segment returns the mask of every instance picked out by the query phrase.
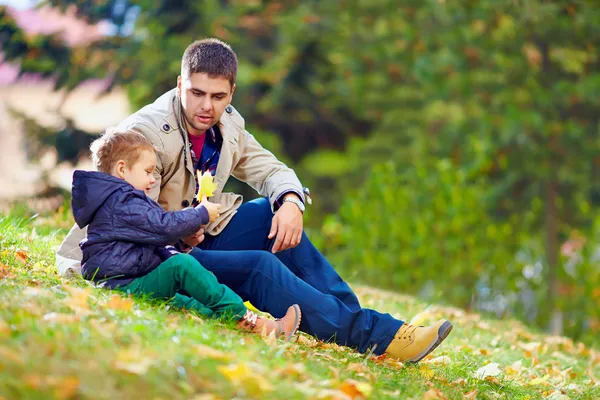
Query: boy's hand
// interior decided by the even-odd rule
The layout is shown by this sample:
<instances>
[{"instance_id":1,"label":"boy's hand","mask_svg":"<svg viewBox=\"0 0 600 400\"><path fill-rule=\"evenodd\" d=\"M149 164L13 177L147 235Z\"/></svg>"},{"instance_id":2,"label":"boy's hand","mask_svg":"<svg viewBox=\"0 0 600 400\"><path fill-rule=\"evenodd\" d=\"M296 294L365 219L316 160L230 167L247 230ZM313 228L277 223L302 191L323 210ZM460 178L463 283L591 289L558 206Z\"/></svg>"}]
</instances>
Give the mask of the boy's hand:
<instances>
[{"instance_id":1,"label":"boy's hand","mask_svg":"<svg viewBox=\"0 0 600 400\"><path fill-rule=\"evenodd\" d=\"M209 222L213 222L219 217L220 213L221 205L219 204L209 202L206 197L203 197L202 202L199 204L203 206L208 210L209 216Z\"/></svg>"}]
</instances>

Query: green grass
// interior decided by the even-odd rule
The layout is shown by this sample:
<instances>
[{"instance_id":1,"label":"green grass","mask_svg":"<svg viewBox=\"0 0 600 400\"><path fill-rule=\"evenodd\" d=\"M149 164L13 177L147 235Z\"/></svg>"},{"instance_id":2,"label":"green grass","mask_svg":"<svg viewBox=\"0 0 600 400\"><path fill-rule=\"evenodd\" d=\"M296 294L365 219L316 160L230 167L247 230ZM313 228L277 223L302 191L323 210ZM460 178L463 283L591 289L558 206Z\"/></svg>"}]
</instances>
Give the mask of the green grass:
<instances>
[{"instance_id":1,"label":"green grass","mask_svg":"<svg viewBox=\"0 0 600 400\"><path fill-rule=\"evenodd\" d=\"M424 304L413 298L362 286L355 287L364 306L388 312L397 317L428 322L444 316L454 322L454 330L446 341L425 361L415 366L375 357L368 358L349 349L316 341L303 335L294 343L276 342L240 332L228 325L171 309L166 303L124 298L105 290L93 288L80 279L64 281L54 269L54 253L70 225L67 217L61 215L45 218L0 217L0 396L5 399L122 399L301 398L343 399L359 397L433 399L439 398L518 399L591 399L600 398L600 353L565 338L550 337L532 331L519 322L492 320L454 308ZM498 363L500 375L482 379L475 376L476 370L490 363Z\"/></svg>"}]
</instances>

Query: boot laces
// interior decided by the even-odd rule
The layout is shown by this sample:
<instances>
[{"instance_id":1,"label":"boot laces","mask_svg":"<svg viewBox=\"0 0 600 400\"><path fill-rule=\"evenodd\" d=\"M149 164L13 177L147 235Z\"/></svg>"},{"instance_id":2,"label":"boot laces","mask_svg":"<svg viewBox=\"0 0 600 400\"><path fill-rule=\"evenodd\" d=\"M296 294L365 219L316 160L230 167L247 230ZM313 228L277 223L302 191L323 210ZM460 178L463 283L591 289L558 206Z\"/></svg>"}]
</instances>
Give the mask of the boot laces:
<instances>
[{"instance_id":1,"label":"boot laces","mask_svg":"<svg viewBox=\"0 0 600 400\"><path fill-rule=\"evenodd\" d=\"M250 325L254 328L256 326L257 318L258 320L258 315L255 313L249 310L248 309L242 319L245 324Z\"/></svg>"},{"instance_id":2,"label":"boot laces","mask_svg":"<svg viewBox=\"0 0 600 400\"><path fill-rule=\"evenodd\" d=\"M408 323L404 323L398 333L398 337L404 340L405 340L413 336L415 331L418 327L410 324Z\"/></svg>"}]
</instances>

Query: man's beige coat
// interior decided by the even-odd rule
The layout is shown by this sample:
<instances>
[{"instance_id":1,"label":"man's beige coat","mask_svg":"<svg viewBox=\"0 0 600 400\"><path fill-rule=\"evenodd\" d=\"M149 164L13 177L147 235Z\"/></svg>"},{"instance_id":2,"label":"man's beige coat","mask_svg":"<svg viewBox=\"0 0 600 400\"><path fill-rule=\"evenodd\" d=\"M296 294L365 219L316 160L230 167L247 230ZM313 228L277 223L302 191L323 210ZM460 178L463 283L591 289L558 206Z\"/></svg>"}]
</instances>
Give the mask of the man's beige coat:
<instances>
[{"instance_id":1,"label":"man's beige coat","mask_svg":"<svg viewBox=\"0 0 600 400\"><path fill-rule=\"evenodd\" d=\"M282 193L292 191L302 194L302 186L295 173L259 144L251 134L245 130L243 118L232 106L228 106L220 120L219 125L223 140L220 156L215 175L216 191L209 201L222 204L220 217L215 222L208 225L205 231L211 235L218 235L233 217L243 200L242 195L231 193L224 193L223 189L228 180L232 176L250 185L262 196L267 196L272 205ZM118 125L118 129L138 131L151 140L158 150L157 169L155 173L156 182L151 191L150 196L168 211L179 210L192 203L195 192L195 183L193 165L189 148L188 135L184 130L181 118L181 106L175 88L160 97L153 103L144 107L124 120ZM85 236L86 232L75 225L71 230L57 251L56 260L60 274L79 273L82 254L78 244Z\"/></svg>"}]
</instances>

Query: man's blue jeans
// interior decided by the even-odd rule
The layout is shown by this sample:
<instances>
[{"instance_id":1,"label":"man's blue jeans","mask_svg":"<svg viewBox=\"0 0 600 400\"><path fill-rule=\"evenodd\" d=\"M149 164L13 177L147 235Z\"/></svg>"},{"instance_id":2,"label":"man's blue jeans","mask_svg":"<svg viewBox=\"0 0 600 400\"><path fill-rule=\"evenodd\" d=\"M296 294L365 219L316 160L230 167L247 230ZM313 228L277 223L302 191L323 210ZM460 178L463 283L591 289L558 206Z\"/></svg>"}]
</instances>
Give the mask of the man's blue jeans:
<instances>
[{"instance_id":1,"label":"man's blue jeans","mask_svg":"<svg viewBox=\"0 0 600 400\"><path fill-rule=\"evenodd\" d=\"M220 283L227 285L243 299L248 300L256 307L276 317L282 317L290 305L298 303L302 310L302 319L300 330L323 340L331 340L341 345L350 346L363 353L372 348L375 354L382 354L403 322L395 319L391 315L360 307L358 298L304 234L300 244L296 247L274 255L270 253L275 239L267 239L273 216L268 200L263 198L243 204L225 230L217 236L207 236L201 244L190 253L207 269L215 274Z\"/></svg>"}]
</instances>

